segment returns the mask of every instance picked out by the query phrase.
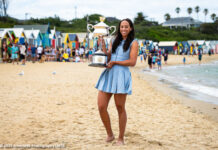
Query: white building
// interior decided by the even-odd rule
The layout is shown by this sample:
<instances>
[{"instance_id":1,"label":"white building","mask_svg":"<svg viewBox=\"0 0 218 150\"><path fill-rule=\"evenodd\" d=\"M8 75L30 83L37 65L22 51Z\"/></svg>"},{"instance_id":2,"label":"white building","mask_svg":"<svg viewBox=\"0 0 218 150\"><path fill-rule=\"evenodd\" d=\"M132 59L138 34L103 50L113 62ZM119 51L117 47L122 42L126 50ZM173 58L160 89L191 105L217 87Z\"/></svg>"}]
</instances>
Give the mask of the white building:
<instances>
[{"instance_id":1,"label":"white building","mask_svg":"<svg viewBox=\"0 0 218 150\"><path fill-rule=\"evenodd\" d=\"M182 27L190 28L191 27L201 27L199 26L203 23L202 22L194 19L190 17L179 17L175 18L172 18L169 20L163 23L162 26L167 27L173 28Z\"/></svg>"}]
</instances>

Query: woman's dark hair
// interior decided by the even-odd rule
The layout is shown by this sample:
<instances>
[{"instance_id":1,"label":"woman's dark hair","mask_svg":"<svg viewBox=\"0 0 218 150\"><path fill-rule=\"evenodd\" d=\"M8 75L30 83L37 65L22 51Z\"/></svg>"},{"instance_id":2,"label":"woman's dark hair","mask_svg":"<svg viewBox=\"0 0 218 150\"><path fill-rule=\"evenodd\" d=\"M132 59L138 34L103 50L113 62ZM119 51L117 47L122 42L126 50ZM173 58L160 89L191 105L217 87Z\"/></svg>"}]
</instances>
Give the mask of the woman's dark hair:
<instances>
[{"instance_id":1,"label":"woman's dark hair","mask_svg":"<svg viewBox=\"0 0 218 150\"><path fill-rule=\"evenodd\" d=\"M128 19L125 19L121 20L118 26L118 31L117 29L116 37L113 43L112 48L112 53L116 53L115 52L118 46L121 42L123 40L122 36L120 32L120 28L121 22L126 21L129 23L131 30L127 37L123 46L124 51L125 53L128 49L131 43L134 39L135 35L134 28L133 24L131 20L127 18Z\"/></svg>"}]
</instances>

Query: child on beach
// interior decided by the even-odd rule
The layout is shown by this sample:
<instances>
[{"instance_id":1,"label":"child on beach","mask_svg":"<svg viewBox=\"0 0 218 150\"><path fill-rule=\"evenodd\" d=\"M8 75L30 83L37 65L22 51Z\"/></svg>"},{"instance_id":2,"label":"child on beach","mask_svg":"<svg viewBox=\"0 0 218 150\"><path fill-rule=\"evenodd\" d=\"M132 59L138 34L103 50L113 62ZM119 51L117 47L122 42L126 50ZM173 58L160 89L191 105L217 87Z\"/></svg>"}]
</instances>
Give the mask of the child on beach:
<instances>
[{"instance_id":1,"label":"child on beach","mask_svg":"<svg viewBox=\"0 0 218 150\"><path fill-rule=\"evenodd\" d=\"M185 66L186 60L185 55L183 58L183 63Z\"/></svg>"},{"instance_id":2,"label":"child on beach","mask_svg":"<svg viewBox=\"0 0 218 150\"><path fill-rule=\"evenodd\" d=\"M159 55L159 57L157 59L158 70L161 70L161 55Z\"/></svg>"}]
</instances>

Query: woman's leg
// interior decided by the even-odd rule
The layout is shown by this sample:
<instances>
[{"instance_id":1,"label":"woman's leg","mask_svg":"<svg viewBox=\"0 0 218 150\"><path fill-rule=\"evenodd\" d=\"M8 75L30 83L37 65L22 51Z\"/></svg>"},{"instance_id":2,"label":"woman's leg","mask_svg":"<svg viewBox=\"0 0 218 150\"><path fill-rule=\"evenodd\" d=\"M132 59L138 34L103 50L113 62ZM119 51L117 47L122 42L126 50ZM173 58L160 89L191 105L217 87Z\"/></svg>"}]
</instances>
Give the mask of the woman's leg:
<instances>
[{"instance_id":1,"label":"woman's leg","mask_svg":"<svg viewBox=\"0 0 218 150\"><path fill-rule=\"evenodd\" d=\"M115 94L114 96L116 107L118 112L119 120L119 126L120 134L119 132L118 142L120 142L120 144L124 144L124 134L126 126L127 118L127 116L125 108L126 96L128 95L124 94Z\"/></svg>"},{"instance_id":2,"label":"woman's leg","mask_svg":"<svg viewBox=\"0 0 218 150\"><path fill-rule=\"evenodd\" d=\"M100 116L103 123L106 129L107 134L108 136L106 140L106 142L110 142L110 141L114 140L114 136L111 128L110 118L107 110L108 104L112 95L111 93L107 93L100 91L99 90L98 97L98 107Z\"/></svg>"}]
</instances>

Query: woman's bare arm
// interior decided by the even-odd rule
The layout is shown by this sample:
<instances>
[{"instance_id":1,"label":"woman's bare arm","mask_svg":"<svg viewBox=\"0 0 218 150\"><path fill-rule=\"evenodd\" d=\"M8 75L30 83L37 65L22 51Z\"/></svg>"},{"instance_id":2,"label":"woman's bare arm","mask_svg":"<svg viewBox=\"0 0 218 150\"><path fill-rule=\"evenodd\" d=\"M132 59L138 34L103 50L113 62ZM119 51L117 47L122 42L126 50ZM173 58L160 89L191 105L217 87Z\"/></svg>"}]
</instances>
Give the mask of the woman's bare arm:
<instances>
[{"instance_id":1,"label":"woman's bare arm","mask_svg":"<svg viewBox=\"0 0 218 150\"><path fill-rule=\"evenodd\" d=\"M118 64L116 65L129 66L135 66L137 60L138 52L138 45L137 41L134 41L132 44L130 51L130 58L128 60L120 61L113 61L109 62L108 67L109 68L111 68L113 65Z\"/></svg>"}]
</instances>

